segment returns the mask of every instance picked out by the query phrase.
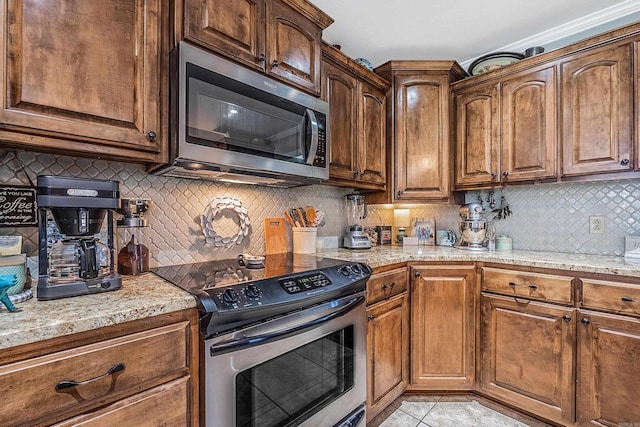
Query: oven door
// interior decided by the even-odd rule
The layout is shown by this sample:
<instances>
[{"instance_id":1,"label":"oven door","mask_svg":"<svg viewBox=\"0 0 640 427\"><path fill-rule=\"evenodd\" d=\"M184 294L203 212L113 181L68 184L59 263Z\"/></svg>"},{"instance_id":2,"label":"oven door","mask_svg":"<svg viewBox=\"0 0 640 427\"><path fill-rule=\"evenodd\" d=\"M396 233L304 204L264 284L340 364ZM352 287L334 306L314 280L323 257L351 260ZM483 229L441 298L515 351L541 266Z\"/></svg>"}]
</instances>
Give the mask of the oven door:
<instances>
[{"instance_id":1,"label":"oven door","mask_svg":"<svg viewBox=\"0 0 640 427\"><path fill-rule=\"evenodd\" d=\"M205 341L206 360L205 365L205 394L204 398L206 425L210 427L319 426L332 426L348 422L353 426L364 423L364 402L366 398L366 364L365 360L366 332L366 314L363 294L360 293L316 306Z\"/></svg>"}]
</instances>

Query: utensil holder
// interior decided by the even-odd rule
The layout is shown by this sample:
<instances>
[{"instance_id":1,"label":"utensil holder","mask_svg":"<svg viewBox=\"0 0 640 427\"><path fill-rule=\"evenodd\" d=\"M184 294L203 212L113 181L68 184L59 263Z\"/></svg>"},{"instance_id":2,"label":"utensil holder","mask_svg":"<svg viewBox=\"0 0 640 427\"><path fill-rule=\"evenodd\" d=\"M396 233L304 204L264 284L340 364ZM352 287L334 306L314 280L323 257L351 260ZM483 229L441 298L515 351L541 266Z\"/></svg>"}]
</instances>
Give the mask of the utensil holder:
<instances>
[{"instance_id":1,"label":"utensil holder","mask_svg":"<svg viewBox=\"0 0 640 427\"><path fill-rule=\"evenodd\" d=\"M317 229L313 227L292 227L293 243L293 253L306 254L316 253Z\"/></svg>"}]
</instances>

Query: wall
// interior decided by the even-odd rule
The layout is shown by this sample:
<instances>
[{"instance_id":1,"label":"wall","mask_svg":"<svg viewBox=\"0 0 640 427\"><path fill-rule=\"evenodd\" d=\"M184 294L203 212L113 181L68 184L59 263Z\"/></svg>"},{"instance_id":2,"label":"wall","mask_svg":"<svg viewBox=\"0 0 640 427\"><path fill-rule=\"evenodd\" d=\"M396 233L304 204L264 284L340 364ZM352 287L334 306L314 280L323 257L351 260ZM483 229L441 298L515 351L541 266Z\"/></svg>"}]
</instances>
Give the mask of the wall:
<instances>
[{"instance_id":1,"label":"wall","mask_svg":"<svg viewBox=\"0 0 640 427\"><path fill-rule=\"evenodd\" d=\"M264 217L281 217L287 208L311 205L326 213L326 224L318 229L318 236L335 236L341 234L346 224L342 214L342 196L350 191L347 189L316 185L287 189L277 189L245 185L235 185L149 175L141 165L56 155L17 151L18 156L34 183L38 175L60 175L115 180L120 181L121 198L150 198L153 204L148 215L150 226L148 234L151 257L150 266L179 264L219 259L233 258L242 253L264 254ZM248 209L252 232L240 244L228 249L216 247L205 242L199 219L214 198L227 196L238 199ZM0 184L26 185L27 181L13 157L10 153L0 167ZM238 217L233 211L226 210L219 213L214 222L214 229L220 236L234 236L238 229ZM24 252L34 256L37 251L37 227L0 228L0 235L21 234L25 237ZM289 248L291 245L290 227L287 226ZM5 151L0 151L0 160L4 157Z\"/></svg>"}]
</instances>

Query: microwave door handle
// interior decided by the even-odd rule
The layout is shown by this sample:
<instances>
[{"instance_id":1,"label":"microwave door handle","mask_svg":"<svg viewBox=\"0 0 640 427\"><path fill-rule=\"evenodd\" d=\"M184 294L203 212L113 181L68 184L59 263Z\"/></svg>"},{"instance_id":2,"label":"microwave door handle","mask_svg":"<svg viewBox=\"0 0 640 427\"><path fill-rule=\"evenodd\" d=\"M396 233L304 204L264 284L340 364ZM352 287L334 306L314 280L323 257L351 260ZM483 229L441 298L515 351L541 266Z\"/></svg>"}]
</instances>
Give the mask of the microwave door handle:
<instances>
[{"instance_id":1,"label":"microwave door handle","mask_svg":"<svg viewBox=\"0 0 640 427\"><path fill-rule=\"evenodd\" d=\"M308 121L311 127L311 142L308 154L307 155L306 164L313 165L317 151L318 147L318 124L316 116L313 110L307 109L305 113L305 121L309 120Z\"/></svg>"}]
</instances>

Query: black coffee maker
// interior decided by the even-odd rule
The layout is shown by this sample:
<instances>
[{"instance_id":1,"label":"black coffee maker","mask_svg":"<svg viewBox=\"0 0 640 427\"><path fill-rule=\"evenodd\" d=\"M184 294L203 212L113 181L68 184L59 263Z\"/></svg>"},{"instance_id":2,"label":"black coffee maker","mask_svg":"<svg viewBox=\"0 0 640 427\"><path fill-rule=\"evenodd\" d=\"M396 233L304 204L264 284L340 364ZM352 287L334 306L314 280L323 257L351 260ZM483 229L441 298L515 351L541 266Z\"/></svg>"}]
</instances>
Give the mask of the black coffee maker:
<instances>
[{"instance_id":1,"label":"black coffee maker","mask_svg":"<svg viewBox=\"0 0 640 427\"><path fill-rule=\"evenodd\" d=\"M114 272L113 210L120 208L119 182L115 181L53 176L37 176L37 200L39 220L39 278L37 288L37 300L48 300L115 290L121 288L121 276ZM97 235L101 230L106 215L107 221L107 232L103 242Z\"/></svg>"}]
</instances>

